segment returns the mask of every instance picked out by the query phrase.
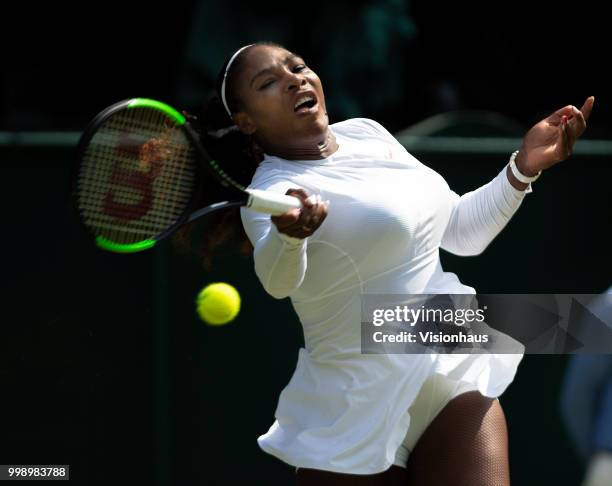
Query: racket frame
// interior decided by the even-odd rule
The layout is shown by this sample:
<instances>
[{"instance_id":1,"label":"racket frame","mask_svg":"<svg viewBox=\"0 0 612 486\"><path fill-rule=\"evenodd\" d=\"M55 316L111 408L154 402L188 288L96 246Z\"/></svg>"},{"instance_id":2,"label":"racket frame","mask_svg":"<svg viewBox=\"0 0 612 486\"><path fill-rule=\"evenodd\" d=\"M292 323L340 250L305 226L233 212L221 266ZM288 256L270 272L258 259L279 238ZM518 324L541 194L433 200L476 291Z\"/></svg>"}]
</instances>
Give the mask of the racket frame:
<instances>
[{"instance_id":1,"label":"racket frame","mask_svg":"<svg viewBox=\"0 0 612 486\"><path fill-rule=\"evenodd\" d=\"M144 98L129 98L110 105L97 114L87 125L78 142L76 155L77 161L73 175L72 192L72 203L79 221L79 226L85 230L87 234L93 236L98 247L104 250L119 253L134 253L150 249L158 242L168 237L189 220L190 215L196 210L196 203L201 196L202 164L200 160L201 148L198 143L194 143L193 135L193 128L185 129L186 120L183 115L170 106L155 100ZM186 206L180 217L170 226L160 233L150 238L133 243L123 244L112 242L101 236L95 234L89 226L85 224L79 207L79 196L78 185L81 165L86 151L96 132L107 120L120 111L140 107L153 108L163 112L170 118L174 119L186 135L196 152L196 164L194 164L194 189Z\"/></svg>"},{"instance_id":2,"label":"racket frame","mask_svg":"<svg viewBox=\"0 0 612 486\"><path fill-rule=\"evenodd\" d=\"M189 122L185 116L169 105L156 100L145 98L130 98L118 102L104 109L90 121L80 138L77 149L77 162L73 179L73 202L81 227L94 236L97 246L105 250L120 253L134 253L152 248L158 242L168 237L183 225L212 212L231 207L243 206L272 214L281 214L292 207L299 208L302 203L296 198L254 189L247 189L225 173L205 149L197 132ZM195 152L194 181L194 188L189 201L180 217L161 233L150 238L133 243L123 244L115 243L95 234L84 222L79 208L78 193L78 178L82 161L88 146L97 131L107 120L121 110L139 108L150 108L160 111L176 122L186 136ZM196 203L200 200L203 184L204 170L217 180L223 187L237 194L235 199L217 202L205 207L196 207Z\"/></svg>"}]
</instances>

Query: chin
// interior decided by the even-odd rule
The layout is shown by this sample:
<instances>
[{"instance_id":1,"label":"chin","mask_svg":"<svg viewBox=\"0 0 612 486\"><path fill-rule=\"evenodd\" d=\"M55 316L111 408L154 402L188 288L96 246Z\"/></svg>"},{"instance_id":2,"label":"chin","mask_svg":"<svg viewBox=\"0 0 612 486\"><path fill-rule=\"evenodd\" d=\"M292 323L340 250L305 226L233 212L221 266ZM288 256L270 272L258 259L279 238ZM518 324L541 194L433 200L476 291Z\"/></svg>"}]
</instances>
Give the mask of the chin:
<instances>
[{"instance_id":1,"label":"chin","mask_svg":"<svg viewBox=\"0 0 612 486\"><path fill-rule=\"evenodd\" d=\"M329 120L325 110L321 110L316 116L312 117L308 124L311 125L313 130L320 132L325 132L329 125Z\"/></svg>"}]
</instances>

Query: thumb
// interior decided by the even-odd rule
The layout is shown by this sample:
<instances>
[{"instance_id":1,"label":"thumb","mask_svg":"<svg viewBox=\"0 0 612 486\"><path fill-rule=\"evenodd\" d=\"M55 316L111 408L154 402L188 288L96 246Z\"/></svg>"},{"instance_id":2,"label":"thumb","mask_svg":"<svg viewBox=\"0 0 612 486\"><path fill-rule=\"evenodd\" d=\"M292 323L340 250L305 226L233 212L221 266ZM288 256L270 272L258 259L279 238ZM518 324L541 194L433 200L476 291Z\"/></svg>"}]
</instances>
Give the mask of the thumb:
<instances>
[{"instance_id":1,"label":"thumb","mask_svg":"<svg viewBox=\"0 0 612 486\"><path fill-rule=\"evenodd\" d=\"M281 215L275 216L271 216L271 220L277 227L279 229L285 228L295 223L299 218L301 214L301 209L297 208L289 210Z\"/></svg>"},{"instance_id":2,"label":"thumb","mask_svg":"<svg viewBox=\"0 0 612 486\"><path fill-rule=\"evenodd\" d=\"M586 100L580 110L582 112L585 122L589 117L592 111L592 109L594 105L595 97L591 96L586 99Z\"/></svg>"}]
</instances>

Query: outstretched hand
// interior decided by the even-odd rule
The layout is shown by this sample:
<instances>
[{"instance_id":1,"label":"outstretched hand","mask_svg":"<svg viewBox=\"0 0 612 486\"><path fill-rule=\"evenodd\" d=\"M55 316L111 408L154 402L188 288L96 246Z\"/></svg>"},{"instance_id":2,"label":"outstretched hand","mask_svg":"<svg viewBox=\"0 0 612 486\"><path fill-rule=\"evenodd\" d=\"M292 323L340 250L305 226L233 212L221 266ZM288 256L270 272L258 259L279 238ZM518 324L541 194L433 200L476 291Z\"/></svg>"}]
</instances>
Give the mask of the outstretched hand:
<instances>
[{"instance_id":1,"label":"outstretched hand","mask_svg":"<svg viewBox=\"0 0 612 486\"><path fill-rule=\"evenodd\" d=\"M524 136L522 145L516 160L517 167L522 174L529 176L537 174L540 170L544 170L567 158L572 154L574 145L576 141L586 129L586 123L591 113L594 102L594 96L588 97L579 111L574 105L569 105L556 111L552 114L532 127Z\"/></svg>"},{"instance_id":2,"label":"outstretched hand","mask_svg":"<svg viewBox=\"0 0 612 486\"><path fill-rule=\"evenodd\" d=\"M281 215L271 217L272 222L275 224L279 232L292 237L303 239L310 236L321 226L327 215L329 201L322 202L320 195L311 195L310 198L304 189L289 189L285 194L299 198L302 203L302 209L292 209Z\"/></svg>"}]
</instances>

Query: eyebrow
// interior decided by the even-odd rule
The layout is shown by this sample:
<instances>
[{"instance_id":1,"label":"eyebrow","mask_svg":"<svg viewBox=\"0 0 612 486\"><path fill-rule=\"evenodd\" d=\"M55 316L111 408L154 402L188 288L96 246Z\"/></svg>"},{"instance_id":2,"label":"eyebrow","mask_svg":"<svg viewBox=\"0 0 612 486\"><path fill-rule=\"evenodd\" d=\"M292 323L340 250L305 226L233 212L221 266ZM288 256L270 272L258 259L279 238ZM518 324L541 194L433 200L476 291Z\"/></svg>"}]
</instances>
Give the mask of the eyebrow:
<instances>
[{"instance_id":1,"label":"eyebrow","mask_svg":"<svg viewBox=\"0 0 612 486\"><path fill-rule=\"evenodd\" d=\"M265 68L260 71L252 78L250 83L250 87L252 87L255 80L257 78L262 75L267 74L271 72L275 69L276 66L270 66L272 67ZM283 59L282 63L285 64L292 60L297 59L302 59L303 61L303 58L297 54L293 53L287 56Z\"/></svg>"}]
</instances>

